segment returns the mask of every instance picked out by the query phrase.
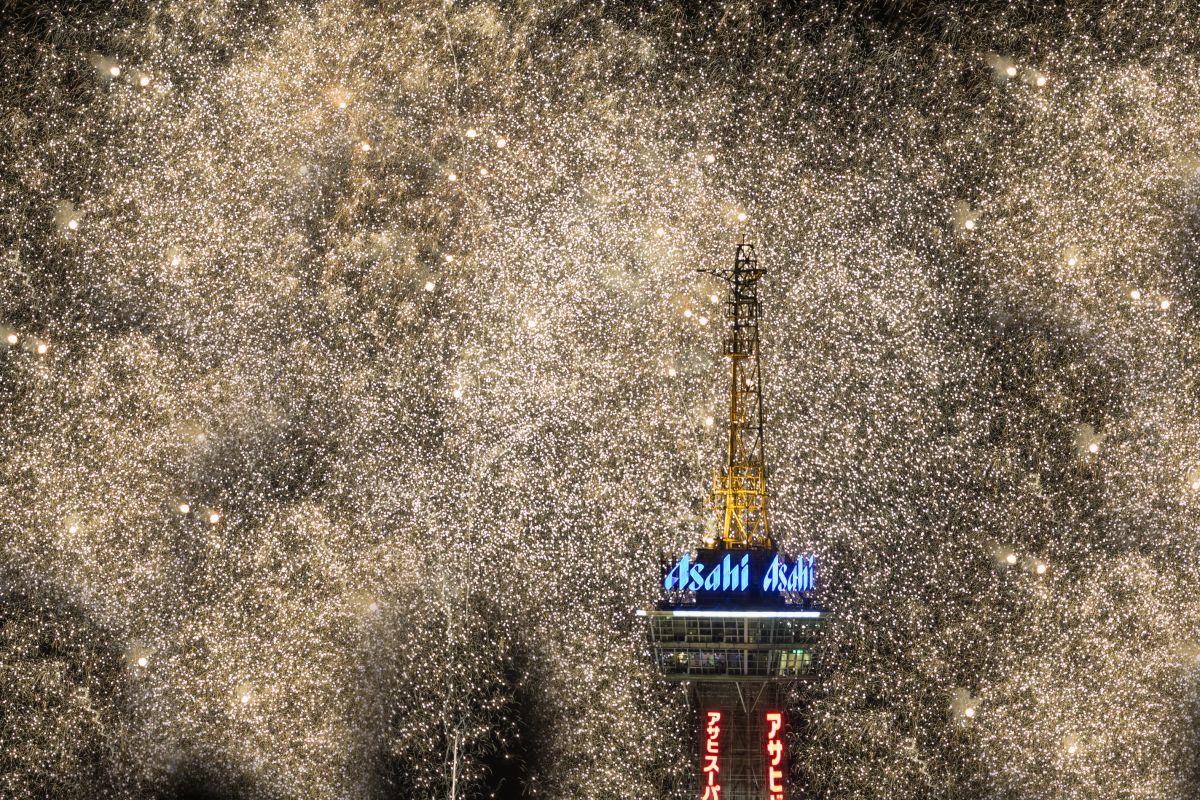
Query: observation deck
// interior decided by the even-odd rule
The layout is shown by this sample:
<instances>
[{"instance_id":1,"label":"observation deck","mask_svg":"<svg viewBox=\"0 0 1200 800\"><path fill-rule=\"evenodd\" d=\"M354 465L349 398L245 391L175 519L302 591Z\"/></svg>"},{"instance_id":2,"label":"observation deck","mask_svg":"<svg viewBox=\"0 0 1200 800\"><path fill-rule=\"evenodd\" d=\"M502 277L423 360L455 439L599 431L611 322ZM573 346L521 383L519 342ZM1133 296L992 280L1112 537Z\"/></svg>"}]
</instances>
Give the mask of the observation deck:
<instances>
[{"instance_id":1,"label":"observation deck","mask_svg":"<svg viewBox=\"0 0 1200 800\"><path fill-rule=\"evenodd\" d=\"M654 659L664 678L674 681L746 681L795 680L811 672L830 613L817 609L737 610L692 608L638 610L638 615L648 619Z\"/></svg>"}]
</instances>

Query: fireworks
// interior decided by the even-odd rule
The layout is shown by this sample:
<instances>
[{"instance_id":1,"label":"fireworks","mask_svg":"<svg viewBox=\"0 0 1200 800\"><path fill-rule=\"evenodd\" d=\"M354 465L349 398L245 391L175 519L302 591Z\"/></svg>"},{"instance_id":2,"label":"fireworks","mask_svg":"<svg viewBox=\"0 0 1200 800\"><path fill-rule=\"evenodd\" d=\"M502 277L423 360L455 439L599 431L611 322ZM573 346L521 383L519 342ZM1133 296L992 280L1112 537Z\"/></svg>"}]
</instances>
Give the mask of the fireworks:
<instances>
[{"instance_id":1,"label":"fireworks","mask_svg":"<svg viewBox=\"0 0 1200 800\"><path fill-rule=\"evenodd\" d=\"M250 14L208 1L97 9L34 6L0 40L6 72L0 97L0 564L0 796L150 797L195 780L237 797L482 796L523 784L534 797L686 797L695 785L683 694L657 683L633 609L654 601L661 561L711 532L702 498L720 447L724 394L714 282L694 270L728 263L739 232L749 230L763 266L765 401L774 534L786 550L820 552L835 623L821 688L788 760L799 782L827 797L1188 797L1200 616L1195 550L1200 478L1194 273L1200 150L1200 88L1193 14L1150 13L1134 2L1046 12L925 7L885 13L818 5L786 13L737 3L704 9L350 3L264 4Z\"/></svg>"}]
</instances>

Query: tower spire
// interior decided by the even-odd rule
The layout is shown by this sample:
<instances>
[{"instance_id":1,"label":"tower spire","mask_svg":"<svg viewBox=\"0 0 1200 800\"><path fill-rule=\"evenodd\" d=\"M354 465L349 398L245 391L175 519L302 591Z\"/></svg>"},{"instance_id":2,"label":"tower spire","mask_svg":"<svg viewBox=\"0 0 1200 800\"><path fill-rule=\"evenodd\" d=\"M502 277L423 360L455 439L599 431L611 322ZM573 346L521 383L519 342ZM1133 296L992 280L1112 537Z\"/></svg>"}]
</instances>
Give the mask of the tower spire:
<instances>
[{"instance_id":1,"label":"tower spire","mask_svg":"<svg viewBox=\"0 0 1200 800\"><path fill-rule=\"evenodd\" d=\"M767 509L768 500L763 452L763 427L759 333L761 307L758 297L758 281L766 272L758 266L753 244L742 233L732 269L700 270L724 280L729 288L726 310L727 325L723 342L722 354L730 359L728 437L724 464L714 470L710 502L721 529L720 546L727 548L773 548Z\"/></svg>"}]
</instances>

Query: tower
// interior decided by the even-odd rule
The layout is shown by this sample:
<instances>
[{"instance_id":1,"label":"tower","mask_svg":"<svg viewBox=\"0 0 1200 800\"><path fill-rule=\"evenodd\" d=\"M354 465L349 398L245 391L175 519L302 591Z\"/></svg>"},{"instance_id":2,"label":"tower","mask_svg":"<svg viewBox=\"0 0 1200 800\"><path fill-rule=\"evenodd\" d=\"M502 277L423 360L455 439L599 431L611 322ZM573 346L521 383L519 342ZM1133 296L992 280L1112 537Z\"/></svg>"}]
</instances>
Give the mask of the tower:
<instances>
[{"instance_id":1,"label":"tower","mask_svg":"<svg viewBox=\"0 0 1200 800\"><path fill-rule=\"evenodd\" d=\"M667 565L663 579L664 598L655 607L637 612L648 620L650 641L657 665L667 680L683 682L688 688L697 729L694 747L700 779L696 796L702 800L783 800L798 793L787 766L786 739L790 720L785 701L790 688L810 673L829 613L815 606L816 558L813 554L788 557L778 551L769 524L759 332L762 315L758 289L765 270L759 267L753 245L741 237L731 269L704 270L728 283L722 355L729 359L729 402L724 457L714 472L709 504L717 519L719 535Z\"/></svg>"},{"instance_id":2,"label":"tower","mask_svg":"<svg viewBox=\"0 0 1200 800\"><path fill-rule=\"evenodd\" d=\"M722 545L727 548L750 547L771 549L772 545L767 506L766 476L763 455L763 426L759 332L761 309L758 297L758 281L766 271L758 267L753 244L747 242L744 235L738 244L732 269L702 271L723 279L729 286L725 317L728 323L723 342L722 354L730 360L728 431L725 461L714 472L710 503L717 515Z\"/></svg>"}]
</instances>

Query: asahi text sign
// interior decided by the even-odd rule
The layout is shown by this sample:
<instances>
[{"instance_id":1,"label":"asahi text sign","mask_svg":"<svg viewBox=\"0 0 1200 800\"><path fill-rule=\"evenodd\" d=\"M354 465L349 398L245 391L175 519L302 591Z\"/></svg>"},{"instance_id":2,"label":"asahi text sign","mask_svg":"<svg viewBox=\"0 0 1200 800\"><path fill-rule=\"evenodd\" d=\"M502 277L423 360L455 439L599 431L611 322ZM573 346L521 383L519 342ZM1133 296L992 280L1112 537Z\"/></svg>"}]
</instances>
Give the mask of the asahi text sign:
<instances>
[{"instance_id":1,"label":"asahi text sign","mask_svg":"<svg viewBox=\"0 0 1200 800\"><path fill-rule=\"evenodd\" d=\"M811 593L816 587L816 555L810 554L789 558L775 551L761 550L727 550L713 549L684 554L666 570L663 580L664 591L695 593L697 597L723 597L731 600L753 596Z\"/></svg>"}]
</instances>

